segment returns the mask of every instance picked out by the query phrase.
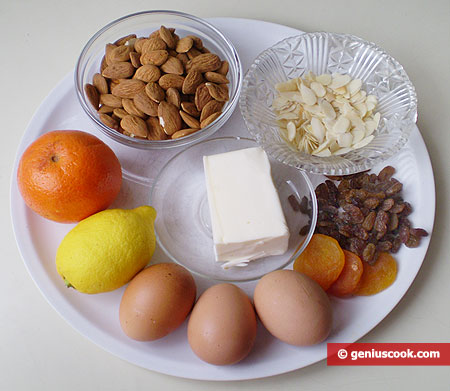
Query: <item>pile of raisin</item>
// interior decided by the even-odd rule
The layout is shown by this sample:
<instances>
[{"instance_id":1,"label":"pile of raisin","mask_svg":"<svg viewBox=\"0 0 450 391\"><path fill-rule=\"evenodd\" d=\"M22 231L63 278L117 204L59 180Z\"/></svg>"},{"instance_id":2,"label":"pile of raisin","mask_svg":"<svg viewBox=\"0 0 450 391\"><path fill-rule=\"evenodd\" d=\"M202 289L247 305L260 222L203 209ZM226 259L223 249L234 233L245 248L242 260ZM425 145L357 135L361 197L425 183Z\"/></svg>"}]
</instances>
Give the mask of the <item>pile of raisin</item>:
<instances>
[{"instance_id":1,"label":"pile of raisin","mask_svg":"<svg viewBox=\"0 0 450 391\"><path fill-rule=\"evenodd\" d=\"M420 246L421 237L429 235L423 228L413 228L408 218L412 211L411 205L402 198L401 193L403 184L392 177L396 170L390 166L386 166L378 175L365 172L347 176L337 177L332 177L317 186L315 190L318 203L318 219L315 232L331 236L335 238L343 248L360 256L362 260L372 264L376 261L380 252L387 252L396 253L403 244L411 248Z\"/></svg>"}]
</instances>

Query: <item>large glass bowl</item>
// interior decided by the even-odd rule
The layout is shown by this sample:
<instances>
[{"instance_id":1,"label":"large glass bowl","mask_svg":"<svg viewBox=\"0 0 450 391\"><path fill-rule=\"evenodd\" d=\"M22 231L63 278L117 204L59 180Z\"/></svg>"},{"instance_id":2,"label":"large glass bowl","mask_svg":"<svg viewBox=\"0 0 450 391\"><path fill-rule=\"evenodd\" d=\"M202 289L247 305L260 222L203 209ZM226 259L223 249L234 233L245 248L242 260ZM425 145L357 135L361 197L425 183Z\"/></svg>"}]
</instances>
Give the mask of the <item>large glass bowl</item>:
<instances>
[{"instance_id":1,"label":"large glass bowl","mask_svg":"<svg viewBox=\"0 0 450 391\"><path fill-rule=\"evenodd\" d=\"M417 118L417 103L416 92L403 67L393 58L374 44L351 35L320 32L303 34L285 39L259 54L244 78L240 102L240 108L249 131L270 155L282 162L311 173L338 175L345 175L367 170L389 158L399 151L406 143ZM304 75L309 71L318 74L335 72L350 75L353 79L360 78L363 82L363 88L367 93L377 96L379 102L376 109L381 115L380 125L374 133L375 138L366 147L352 151L342 156L318 157L298 151L284 140L280 134L271 105L276 93L275 84Z\"/></svg>"},{"instance_id":2,"label":"large glass bowl","mask_svg":"<svg viewBox=\"0 0 450 391\"><path fill-rule=\"evenodd\" d=\"M289 246L286 254L253 260L246 267L234 267L224 270L215 258L203 163L203 156L259 146L254 140L238 137L224 137L206 140L191 146L174 156L163 168L157 177L151 192L150 203L157 211L155 226L156 236L158 244L173 261L185 267L197 275L220 281L248 281L257 279L271 271L283 268L296 259L308 244L313 234L317 218L317 203L314 189L307 175L303 172L270 158L272 177L277 190L290 233ZM309 205L308 214L293 210L288 198L293 195L299 203L305 196ZM309 223L309 229L301 234L298 232Z\"/></svg>"},{"instance_id":3,"label":"large glass bowl","mask_svg":"<svg viewBox=\"0 0 450 391\"><path fill-rule=\"evenodd\" d=\"M214 134L231 116L237 104L242 84L242 66L238 55L233 45L224 35L208 22L191 15L174 11L146 11L125 16L110 23L97 32L86 44L79 57L75 70L75 84L78 98L83 109L99 130L112 139L122 144L141 149L163 149L191 144ZM229 99L226 103L219 118L208 126L190 135L178 139L160 140L147 140L128 137L108 127L101 122L98 114L87 99L83 86L87 83L92 83L93 75L99 72L100 64L105 52L106 44L111 43L124 36L134 33L139 37L148 35L158 29L162 25L176 29L176 33L181 37L189 35L194 35L202 39L204 46L212 52L218 55L221 59L229 61L229 71L227 75L229 82Z\"/></svg>"}]
</instances>

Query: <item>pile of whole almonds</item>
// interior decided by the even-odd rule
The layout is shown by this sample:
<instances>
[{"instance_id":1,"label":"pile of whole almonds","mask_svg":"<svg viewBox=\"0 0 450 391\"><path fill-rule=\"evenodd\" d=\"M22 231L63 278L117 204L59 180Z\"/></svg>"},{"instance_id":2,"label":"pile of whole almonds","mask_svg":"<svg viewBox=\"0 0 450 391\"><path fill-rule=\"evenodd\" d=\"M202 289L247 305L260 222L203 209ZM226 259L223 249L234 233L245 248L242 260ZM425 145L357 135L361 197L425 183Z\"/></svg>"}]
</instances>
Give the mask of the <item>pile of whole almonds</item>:
<instances>
[{"instance_id":1,"label":"pile of whole almonds","mask_svg":"<svg viewBox=\"0 0 450 391\"><path fill-rule=\"evenodd\" d=\"M100 72L94 75L92 82L85 85L85 92L90 102L98 112L100 120L107 126L130 137L153 140L175 139L189 135L209 125L221 115L224 104L229 98L227 73L229 66L228 61L220 59L218 55L209 52L200 38L192 35L181 38L176 34L174 29L161 26L159 30L155 31L148 37L138 37L134 33L121 38L115 42L106 45L105 54L101 63Z\"/></svg>"}]
</instances>

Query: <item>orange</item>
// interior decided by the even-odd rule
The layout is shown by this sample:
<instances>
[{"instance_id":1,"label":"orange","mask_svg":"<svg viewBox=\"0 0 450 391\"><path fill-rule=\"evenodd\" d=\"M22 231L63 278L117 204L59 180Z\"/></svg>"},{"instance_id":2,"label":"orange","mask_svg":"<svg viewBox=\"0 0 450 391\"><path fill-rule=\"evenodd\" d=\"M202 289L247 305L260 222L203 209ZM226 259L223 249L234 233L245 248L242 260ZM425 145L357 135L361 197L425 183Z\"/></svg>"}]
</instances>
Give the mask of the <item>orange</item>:
<instances>
[{"instance_id":1,"label":"orange","mask_svg":"<svg viewBox=\"0 0 450 391\"><path fill-rule=\"evenodd\" d=\"M122 178L121 167L118 159L112 150L102 141L96 137L86 132L71 130L59 130L46 133L33 142L24 152L18 165L17 179L20 192L27 206L40 215L48 219L65 223L77 222L108 207L118 195L121 186Z\"/></svg>"}]
</instances>

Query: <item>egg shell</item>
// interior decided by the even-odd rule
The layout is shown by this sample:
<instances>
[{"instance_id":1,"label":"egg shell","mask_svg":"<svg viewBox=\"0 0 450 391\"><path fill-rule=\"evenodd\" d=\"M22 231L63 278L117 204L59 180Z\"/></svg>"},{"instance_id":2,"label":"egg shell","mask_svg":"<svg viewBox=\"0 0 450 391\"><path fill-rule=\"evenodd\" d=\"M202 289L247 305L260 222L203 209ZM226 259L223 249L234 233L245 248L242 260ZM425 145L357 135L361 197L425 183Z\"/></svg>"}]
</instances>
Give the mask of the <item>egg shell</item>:
<instances>
[{"instance_id":1,"label":"egg shell","mask_svg":"<svg viewBox=\"0 0 450 391\"><path fill-rule=\"evenodd\" d=\"M141 341L150 341L162 338L180 326L186 318L193 306L196 296L196 286L192 275L182 266L170 263L161 263L148 267L136 275L128 285L122 297L119 310L119 318L121 326L126 335L133 339Z\"/></svg>"},{"instance_id":2,"label":"egg shell","mask_svg":"<svg viewBox=\"0 0 450 391\"><path fill-rule=\"evenodd\" d=\"M262 323L273 336L289 344L299 346L306 346L320 343L328 337L332 326L332 308L328 297L324 290L313 280L304 274L291 270L279 270L270 273L261 278L254 290L254 302L257 313Z\"/></svg>"},{"instance_id":3,"label":"egg shell","mask_svg":"<svg viewBox=\"0 0 450 391\"><path fill-rule=\"evenodd\" d=\"M229 365L239 362L249 354L255 342L257 326L256 315L250 299L239 287L228 283L213 285L203 293L195 305L188 323L188 341L195 354L202 360L215 365Z\"/></svg>"}]
</instances>

